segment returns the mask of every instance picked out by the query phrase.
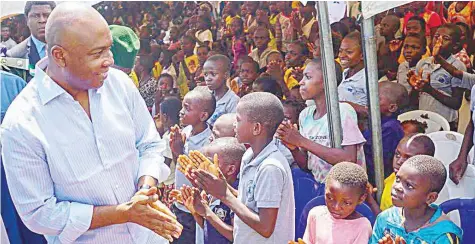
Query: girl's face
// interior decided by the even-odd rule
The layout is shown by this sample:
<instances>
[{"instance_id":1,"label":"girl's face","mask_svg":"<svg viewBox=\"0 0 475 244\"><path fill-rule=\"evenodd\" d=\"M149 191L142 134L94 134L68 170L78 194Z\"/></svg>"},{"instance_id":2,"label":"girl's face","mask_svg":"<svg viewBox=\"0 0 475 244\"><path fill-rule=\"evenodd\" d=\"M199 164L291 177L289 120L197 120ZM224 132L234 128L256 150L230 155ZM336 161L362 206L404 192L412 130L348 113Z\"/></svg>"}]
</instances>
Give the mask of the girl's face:
<instances>
[{"instance_id":1,"label":"girl's face","mask_svg":"<svg viewBox=\"0 0 475 244\"><path fill-rule=\"evenodd\" d=\"M317 67L315 63L309 63L306 67L303 73L303 77L299 84L300 86L300 93L303 100L312 100L319 96L320 96L324 93L323 86L323 75L321 69Z\"/></svg>"},{"instance_id":2,"label":"girl's face","mask_svg":"<svg viewBox=\"0 0 475 244\"><path fill-rule=\"evenodd\" d=\"M234 35L242 34L243 27L241 23L237 18L233 18L232 22L231 23L230 29L232 34L232 35L236 36Z\"/></svg>"},{"instance_id":3,"label":"girl's face","mask_svg":"<svg viewBox=\"0 0 475 244\"><path fill-rule=\"evenodd\" d=\"M357 41L348 38L344 38L340 46L339 52L339 56L341 63L342 68L344 69L349 68L353 68L355 67L363 61L363 56L361 48L360 43L357 43Z\"/></svg>"},{"instance_id":4,"label":"girl's face","mask_svg":"<svg viewBox=\"0 0 475 244\"><path fill-rule=\"evenodd\" d=\"M357 206L363 202L366 197L366 193L364 192L362 193L360 189L355 189L355 187L348 186L334 180L330 178L327 182L325 189L325 197L326 205L331 215L336 219L345 219L354 213Z\"/></svg>"},{"instance_id":5,"label":"girl's face","mask_svg":"<svg viewBox=\"0 0 475 244\"><path fill-rule=\"evenodd\" d=\"M268 64L274 61L275 62L282 68L280 69L284 69L285 65L284 59L283 58L281 54L277 53L273 53L268 56L267 61Z\"/></svg>"},{"instance_id":6,"label":"girl's face","mask_svg":"<svg viewBox=\"0 0 475 244\"><path fill-rule=\"evenodd\" d=\"M298 124L298 118L297 109L290 105L286 105L282 108L284 108L284 115L285 119L289 121L293 124Z\"/></svg>"},{"instance_id":7,"label":"girl's face","mask_svg":"<svg viewBox=\"0 0 475 244\"><path fill-rule=\"evenodd\" d=\"M168 77L164 77L159 80L159 89L163 92L167 92L171 90L173 86L173 81Z\"/></svg>"}]
</instances>

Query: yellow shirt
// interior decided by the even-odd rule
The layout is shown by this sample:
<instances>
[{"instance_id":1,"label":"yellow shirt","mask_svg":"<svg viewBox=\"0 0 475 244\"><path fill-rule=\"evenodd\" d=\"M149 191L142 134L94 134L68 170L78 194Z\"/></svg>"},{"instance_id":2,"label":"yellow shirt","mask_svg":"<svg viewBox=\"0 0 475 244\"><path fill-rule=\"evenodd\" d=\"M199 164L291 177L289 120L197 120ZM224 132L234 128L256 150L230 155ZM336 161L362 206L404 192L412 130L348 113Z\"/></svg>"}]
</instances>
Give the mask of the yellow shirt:
<instances>
[{"instance_id":1,"label":"yellow shirt","mask_svg":"<svg viewBox=\"0 0 475 244\"><path fill-rule=\"evenodd\" d=\"M131 78L134 83L134 84L137 88L139 87L139 83L138 78L135 72L136 71L131 70L133 71L129 74L130 79Z\"/></svg>"},{"instance_id":2,"label":"yellow shirt","mask_svg":"<svg viewBox=\"0 0 475 244\"><path fill-rule=\"evenodd\" d=\"M181 63L179 67L179 71L177 81L177 83L181 98L183 98L189 91L189 87L188 85L190 81L188 81ZM191 74L195 73L199 65L199 63L197 55L191 55L193 56L185 57L184 61L188 69Z\"/></svg>"},{"instance_id":3,"label":"yellow shirt","mask_svg":"<svg viewBox=\"0 0 475 244\"><path fill-rule=\"evenodd\" d=\"M293 69L291 68L290 68L286 70L284 74L284 81L286 84L289 90L290 90L294 87L299 84L300 81L296 80L291 74L291 73ZM305 65L301 68L304 69L305 69L306 65Z\"/></svg>"},{"instance_id":4,"label":"yellow shirt","mask_svg":"<svg viewBox=\"0 0 475 244\"><path fill-rule=\"evenodd\" d=\"M273 15L272 14L269 18L269 22L273 27L276 23L279 15L277 14Z\"/></svg>"},{"instance_id":5,"label":"yellow shirt","mask_svg":"<svg viewBox=\"0 0 475 244\"><path fill-rule=\"evenodd\" d=\"M392 173L391 175L384 180L384 187L381 199L380 208L383 211L393 206L391 194L391 190L396 178L396 177L395 173Z\"/></svg>"},{"instance_id":6,"label":"yellow shirt","mask_svg":"<svg viewBox=\"0 0 475 244\"><path fill-rule=\"evenodd\" d=\"M155 65L152 70L152 75L158 82L158 79L161 74L163 70L163 67L160 62L156 61L158 62L155 62Z\"/></svg>"}]
</instances>

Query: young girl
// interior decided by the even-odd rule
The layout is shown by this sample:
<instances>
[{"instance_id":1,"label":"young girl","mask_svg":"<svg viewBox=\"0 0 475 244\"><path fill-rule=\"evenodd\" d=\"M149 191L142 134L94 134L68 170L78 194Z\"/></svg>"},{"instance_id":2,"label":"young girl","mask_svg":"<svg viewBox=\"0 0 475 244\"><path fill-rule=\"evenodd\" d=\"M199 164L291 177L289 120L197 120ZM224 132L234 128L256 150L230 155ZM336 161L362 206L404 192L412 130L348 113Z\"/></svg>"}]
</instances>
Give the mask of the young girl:
<instances>
[{"instance_id":1,"label":"young girl","mask_svg":"<svg viewBox=\"0 0 475 244\"><path fill-rule=\"evenodd\" d=\"M213 41L213 36L211 30L211 18L208 16L199 16L198 28L195 34L196 45L195 48L195 54L197 54L197 48L200 46L209 46L211 50Z\"/></svg>"},{"instance_id":2,"label":"young girl","mask_svg":"<svg viewBox=\"0 0 475 244\"><path fill-rule=\"evenodd\" d=\"M332 168L326 178L325 197L326 205L313 208L309 213L306 230L303 238L306 244L327 243L340 243L367 244L372 232L371 224L368 219L355 211L356 206L362 203L366 197L366 188L368 179L364 169L356 164L349 162L341 162Z\"/></svg>"},{"instance_id":3,"label":"young girl","mask_svg":"<svg viewBox=\"0 0 475 244\"><path fill-rule=\"evenodd\" d=\"M170 128L174 125L179 123L179 113L182 107L181 102L178 98L174 97L167 97L160 103L159 108L159 113L154 117L155 123L157 130L165 141L166 147L165 151L162 153L165 158L165 162L170 168L171 172L175 171L176 162L173 161L172 152L170 148ZM170 208L172 201L167 198L169 192L174 189L175 176L174 172L166 180L158 186L160 193L160 200L164 203Z\"/></svg>"},{"instance_id":4,"label":"young girl","mask_svg":"<svg viewBox=\"0 0 475 244\"><path fill-rule=\"evenodd\" d=\"M233 61L233 70L236 70L238 68L237 64L239 59L243 56L247 56L248 53L246 45L243 23L243 20L240 18L233 18L231 25L232 40L232 44L231 49L232 47Z\"/></svg>"}]
</instances>

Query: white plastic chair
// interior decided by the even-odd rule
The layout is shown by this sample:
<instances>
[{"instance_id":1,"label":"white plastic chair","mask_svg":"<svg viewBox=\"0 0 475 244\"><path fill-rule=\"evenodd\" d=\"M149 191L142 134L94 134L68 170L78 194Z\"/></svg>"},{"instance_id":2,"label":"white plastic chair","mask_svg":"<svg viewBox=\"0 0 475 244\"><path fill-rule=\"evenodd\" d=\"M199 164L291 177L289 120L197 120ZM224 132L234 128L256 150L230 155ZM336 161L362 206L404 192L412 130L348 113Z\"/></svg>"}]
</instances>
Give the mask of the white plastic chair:
<instances>
[{"instance_id":1,"label":"white plastic chair","mask_svg":"<svg viewBox=\"0 0 475 244\"><path fill-rule=\"evenodd\" d=\"M427 134L438 131L450 131L450 126L448 122L445 118L438 114L430 111L418 110L413 110L415 111L410 111L402 114L398 116L398 121L403 122L409 120L416 120L420 122L424 122L427 123L428 128L426 130L426 134Z\"/></svg>"},{"instance_id":2,"label":"white plastic chair","mask_svg":"<svg viewBox=\"0 0 475 244\"><path fill-rule=\"evenodd\" d=\"M447 171L447 179L444 187L440 193L436 203L439 204L448 200L458 198L475 198L475 167L473 164L469 164L465 173L457 186L449 177L449 166L458 156L463 140L463 135L457 132L445 131L437 131L427 135L431 138L435 145L435 157L444 163ZM460 226L460 219L458 211L454 211L449 214L450 219L455 223Z\"/></svg>"}]
</instances>

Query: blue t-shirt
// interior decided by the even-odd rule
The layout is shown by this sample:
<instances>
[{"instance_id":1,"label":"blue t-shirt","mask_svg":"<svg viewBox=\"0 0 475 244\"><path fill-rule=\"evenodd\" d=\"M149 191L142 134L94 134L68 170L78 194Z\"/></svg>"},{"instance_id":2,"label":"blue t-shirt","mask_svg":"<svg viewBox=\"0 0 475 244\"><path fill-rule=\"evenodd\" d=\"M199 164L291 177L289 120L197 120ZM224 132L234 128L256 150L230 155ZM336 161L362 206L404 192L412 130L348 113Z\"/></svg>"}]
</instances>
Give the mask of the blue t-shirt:
<instances>
[{"instance_id":1,"label":"blue t-shirt","mask_svg":"<svg viewBox=\"0 0 475 244\"><path fill-rule=\"evenodd\" d=\"M212 224L205 220L204 225L204 244L231 244L232 242L222 235L216 230ZM232 226L232 219L234 214L229 207L224 204L219 200L215 200L210 206L212 211L225 223ZM237 189L239 184L239 180L236 180L232 185L233 188Z\"/></svg>"},{"instance_id":2,"label":"blue t-shirt","mask_svg":"<svg viewBox=\"0 0 475 244\"><path fill-rule=\"evenodd\" d=\"M373 233L371 237L370 244L377 244L379 239L383 238L385 235L389 234L393 239L397 236L403 237L406 243L421 244L427 243L442 244L460 243L462 235L462 230L452 222L448 218L437 205L433 204L430 206L435 209L435 212L427 224L415 231L407 233L403 225L404 218L402 214L402 208L396 207L389 208L378 215L376 222L373 228Z\"/></svg>"}]
</instances>

